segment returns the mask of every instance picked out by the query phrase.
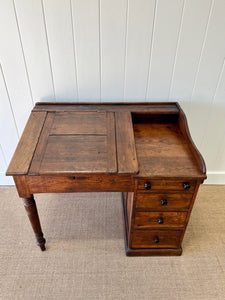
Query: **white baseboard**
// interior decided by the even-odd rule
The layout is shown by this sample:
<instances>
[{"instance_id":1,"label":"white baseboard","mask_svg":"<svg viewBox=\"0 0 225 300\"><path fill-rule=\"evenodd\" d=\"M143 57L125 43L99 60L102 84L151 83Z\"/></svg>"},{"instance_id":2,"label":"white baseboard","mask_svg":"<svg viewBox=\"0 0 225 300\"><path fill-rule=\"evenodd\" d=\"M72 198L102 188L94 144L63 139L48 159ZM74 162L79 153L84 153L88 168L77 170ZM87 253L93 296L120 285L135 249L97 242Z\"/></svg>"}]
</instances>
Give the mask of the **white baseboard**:
<instances>
[{"instance_id":1,"label":"white baseboard","mask_svg":"<svg viewBox=\"0 0 225 300\"><path fill-rule=\"evenodd\" d=\"M5 176L5 173L4 172L0 172L0 185L6 186L9 185L14 185L14 182L12 177L10 176Z\"/></svg>"},{"instance_id":2,"label":"white baseboard","mask_svg":"<svg viewBox=\"0 0 225 300\"><path fill-rule=\"evenodd\" d=\"M205 180L204 184L212 184L225 185L225 172L207 172L207 180Z\"/></svg>"},{"instance_id":3,"label":"white baseboard","mask_svg":"<svg viewBox=\"0 0 225 300\"><path fill-rule=\"evenodd\" d=\"M208 172L207 175L207 180L203 183L206 184L212 184L225 185L225 172ZM14 185L14 182L11 176L5 176L5 174L4 172L0 172L0 185Z\"/></svg>"}]
</instances>

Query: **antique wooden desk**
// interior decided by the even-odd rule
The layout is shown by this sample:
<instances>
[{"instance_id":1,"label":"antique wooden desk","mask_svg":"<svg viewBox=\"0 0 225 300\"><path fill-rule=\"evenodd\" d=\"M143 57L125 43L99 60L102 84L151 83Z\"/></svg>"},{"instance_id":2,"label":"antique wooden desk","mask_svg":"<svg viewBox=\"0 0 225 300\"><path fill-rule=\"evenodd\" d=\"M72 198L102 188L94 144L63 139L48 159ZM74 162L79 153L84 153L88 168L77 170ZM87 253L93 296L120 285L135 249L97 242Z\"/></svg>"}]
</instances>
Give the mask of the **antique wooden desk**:
<instances>
[{"instance_id":1,"label":"antique wooden desk","mask_svg":"<svg viewBox=\"0 0 225 300\"><path fill-rule=\"evenodd\" d=\"M199 186L207 176L204 161L193 143L189 133L186 118L178 103L168 103L110 104L37 103L34 107L7 171L7 175L13 176L19 195L22 199L37 240L37 245L45 251L45 243L33 194L38 193L99 192L122 192L122 196L126 251L126 255L181 255L182 251L181 244Z\"/></svg>"}]
</instances>

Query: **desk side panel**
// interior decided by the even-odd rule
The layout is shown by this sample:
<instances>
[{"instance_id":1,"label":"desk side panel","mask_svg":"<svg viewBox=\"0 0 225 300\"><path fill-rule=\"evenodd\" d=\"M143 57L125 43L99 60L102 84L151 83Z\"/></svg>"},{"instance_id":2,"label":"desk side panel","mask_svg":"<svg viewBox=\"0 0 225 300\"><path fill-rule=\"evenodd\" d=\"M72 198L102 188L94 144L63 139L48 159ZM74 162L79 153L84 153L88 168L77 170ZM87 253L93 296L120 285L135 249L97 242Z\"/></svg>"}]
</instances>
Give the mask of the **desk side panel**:
<instances>
[{"instance_id":1,"label":"desk side panel","mask_svg":"<svg viewBox=\"0 0 225 300\"><path fill-rule=\"evenodd\" d=\"M12 159L6 173L7 176L16 175L22 175L27 174L33 157L34 152L38 142L40 134L44 124L46 118L47 112L32 112L29 118L25 128L16 149Z\"/></svg>"}]
</instances>

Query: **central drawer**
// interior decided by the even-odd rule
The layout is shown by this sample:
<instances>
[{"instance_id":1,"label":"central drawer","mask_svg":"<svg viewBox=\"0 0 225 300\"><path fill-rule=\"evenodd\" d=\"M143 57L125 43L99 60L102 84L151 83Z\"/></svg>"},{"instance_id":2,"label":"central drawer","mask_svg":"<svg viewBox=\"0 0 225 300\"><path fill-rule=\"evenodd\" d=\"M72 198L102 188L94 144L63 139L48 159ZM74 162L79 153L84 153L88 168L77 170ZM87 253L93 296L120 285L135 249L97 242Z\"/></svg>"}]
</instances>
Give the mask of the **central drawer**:
<instances>
[{"instance_id":1,"label":"central drawer","mask_svg":"<svg viewBox=\"0 0 225 300\"><path fill-rule=\"evenodd\" d=\"M137 198L136 205L137 208L150 209L162 210L179 209L188 209L190 205L193 195L194 194L188 193L174 194L173 192L172 194L166 193L155 194L151 193L150 194L144 193L140 193L142 194L137 194Z\"/></svg>"},{"instance_id":2,"label":"central drawer","mask_svg":"<svg viewBox=\"0 0 225 300\"><path fill-rule=\"evenodd\" d=\"M179 248L180 246L180 240L182 232L181 230L165 231L167 230L159 231L155 230L149 231L145 230L137 230L133 232L132 248Z\"/></svg>"},{"instance_id":3,"label":"central drawer","mask_svg":"<svg viewBox=\"0 0 225 300\"><path fill-rule=\"evenodd\" d=\"M187 215L187 212L136 212L135 221L135 229L142 229L163 228L169 227L172 228L180 228L184 227Z\"/></svg>"}]
</instances>

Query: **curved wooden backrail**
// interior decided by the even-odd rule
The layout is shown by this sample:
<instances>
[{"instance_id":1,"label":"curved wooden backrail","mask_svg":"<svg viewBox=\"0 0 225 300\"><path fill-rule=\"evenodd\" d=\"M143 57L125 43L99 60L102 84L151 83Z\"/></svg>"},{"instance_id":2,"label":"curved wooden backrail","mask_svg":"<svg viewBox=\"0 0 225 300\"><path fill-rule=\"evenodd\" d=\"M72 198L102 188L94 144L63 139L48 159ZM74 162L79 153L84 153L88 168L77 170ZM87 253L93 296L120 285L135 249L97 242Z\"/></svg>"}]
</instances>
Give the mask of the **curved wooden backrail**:
<instances>
[{"instance_id":1,"label":"curved wooden backrail","mask_svg":"<svg viewBox=\"0 0 225 300\"><path fill-rule=\"evenodd\" d=\"M206 166L203 158L201 154L197 148L191 136L188 125L186 116L185 115L179 104L180 103L176 103L178 108L179 108L179 116L178 120L179 126L183 135L189 142L189 146L192 153L197 162L199 168L202 173L206 175Z\"/></svg>"}]
</instances>

